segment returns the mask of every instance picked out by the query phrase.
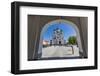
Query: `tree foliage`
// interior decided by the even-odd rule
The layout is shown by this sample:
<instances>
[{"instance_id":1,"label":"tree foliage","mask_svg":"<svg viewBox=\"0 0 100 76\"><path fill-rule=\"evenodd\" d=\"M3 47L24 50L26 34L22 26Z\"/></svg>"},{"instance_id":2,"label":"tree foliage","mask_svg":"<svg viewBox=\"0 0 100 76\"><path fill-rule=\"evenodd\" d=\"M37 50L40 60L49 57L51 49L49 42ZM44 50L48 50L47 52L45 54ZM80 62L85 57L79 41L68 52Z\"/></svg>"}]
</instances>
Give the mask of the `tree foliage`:
<instances>
[{"instance_id":1,"label":"tree foliage","mask_svg":"<svg viewBox=\"0 0 100 76\"><path fill-rule=\"evenodd\" d=\"M73 44L71 45L77 44L77 41L75 36L70 36L68 39L68 44Z\"/></svg>"}]
</instances>

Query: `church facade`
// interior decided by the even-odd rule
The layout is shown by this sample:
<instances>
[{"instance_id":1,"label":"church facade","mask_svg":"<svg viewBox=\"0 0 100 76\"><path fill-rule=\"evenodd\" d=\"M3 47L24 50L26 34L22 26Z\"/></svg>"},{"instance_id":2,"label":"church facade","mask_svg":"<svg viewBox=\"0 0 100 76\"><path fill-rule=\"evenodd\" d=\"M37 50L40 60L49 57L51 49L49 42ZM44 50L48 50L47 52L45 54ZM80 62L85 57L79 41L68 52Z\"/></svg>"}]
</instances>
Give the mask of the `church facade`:
<instances>
[{"instance_id":1,"label":"church facade","mask_svg":"<svg viewBox=\"0 0 100 76\"><path fill-rule=\"evenodd\" d=\"M57 28L53 30L52 40L51 38L50 43L50 45L62 45L66 44L66 40L64 40L64 34L62 29Z\"/></svg>"}]
</instances>

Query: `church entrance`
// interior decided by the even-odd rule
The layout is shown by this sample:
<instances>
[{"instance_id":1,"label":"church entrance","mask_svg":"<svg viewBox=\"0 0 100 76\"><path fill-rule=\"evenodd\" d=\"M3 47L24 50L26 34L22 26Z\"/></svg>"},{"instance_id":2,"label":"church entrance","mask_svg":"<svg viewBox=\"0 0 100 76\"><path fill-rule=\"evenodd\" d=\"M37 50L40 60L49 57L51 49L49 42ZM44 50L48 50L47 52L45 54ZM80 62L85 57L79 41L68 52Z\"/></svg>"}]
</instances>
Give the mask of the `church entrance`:
<instances>
[{"instance_id":1,"label":"church entrance","mask_svg":"<svg viewBox=\"0 0 100 76\"><path fill-rule=\"evenodd\" d=\"M61 41L59 41L60 46L61 45Z\"/></svg>"}]
</instances>

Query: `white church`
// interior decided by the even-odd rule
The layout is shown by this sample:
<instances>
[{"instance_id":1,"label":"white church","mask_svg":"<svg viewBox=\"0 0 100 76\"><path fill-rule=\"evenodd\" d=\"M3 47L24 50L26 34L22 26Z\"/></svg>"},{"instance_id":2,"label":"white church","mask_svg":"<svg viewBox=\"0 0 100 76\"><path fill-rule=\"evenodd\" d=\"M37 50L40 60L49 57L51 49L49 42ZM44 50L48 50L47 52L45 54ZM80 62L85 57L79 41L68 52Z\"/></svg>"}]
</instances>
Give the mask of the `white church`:
<instances>
[{"instance_id":1,"label":"white church","mask_svg":"<svg viewBox=\"0 0 100 76\"><path fill-rule=\"evenodd\" d=\"M53 30L52 40L50 40L50 45L62 45L66 44L66 40L64 40L64 34L62 29L57 28Z\"/></svg>"}]
</instances>

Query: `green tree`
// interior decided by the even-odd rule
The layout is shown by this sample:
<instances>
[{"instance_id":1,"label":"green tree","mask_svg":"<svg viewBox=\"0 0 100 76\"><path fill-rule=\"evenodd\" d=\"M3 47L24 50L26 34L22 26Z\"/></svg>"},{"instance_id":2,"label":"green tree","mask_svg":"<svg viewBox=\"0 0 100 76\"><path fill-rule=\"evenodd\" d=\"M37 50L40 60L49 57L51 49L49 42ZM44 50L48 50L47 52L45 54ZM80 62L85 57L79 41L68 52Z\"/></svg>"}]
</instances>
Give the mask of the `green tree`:
<instances>
[{"instance_id":1,"label":"green tree","mask_svg":"<svg viewBox=\"0 0 100 76\"><path fill-rule=\"evenodd\" d=\"M77 42L77 41L75 36L70 36L68 39L68 43L73 45L78 43Z\"/></svg>"},{"instance_id":2,"label":"green tree","mask_svg":"<svg viewBox=\"0 0 100 76\"><path fill-rule=\"evenodd\" d=\"M77 41L75 36L70 36L68 39L68 44L73 44L71 45L77 44ZM74 54L74 50L73 46L71 46L72 48L72 54Z\"/></svg>"}]
</instances>

